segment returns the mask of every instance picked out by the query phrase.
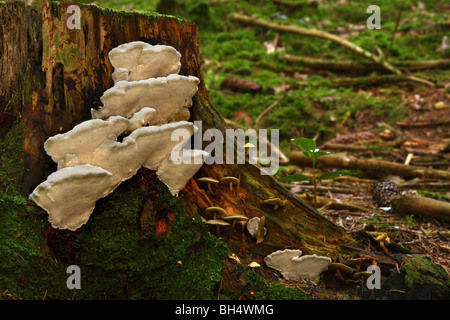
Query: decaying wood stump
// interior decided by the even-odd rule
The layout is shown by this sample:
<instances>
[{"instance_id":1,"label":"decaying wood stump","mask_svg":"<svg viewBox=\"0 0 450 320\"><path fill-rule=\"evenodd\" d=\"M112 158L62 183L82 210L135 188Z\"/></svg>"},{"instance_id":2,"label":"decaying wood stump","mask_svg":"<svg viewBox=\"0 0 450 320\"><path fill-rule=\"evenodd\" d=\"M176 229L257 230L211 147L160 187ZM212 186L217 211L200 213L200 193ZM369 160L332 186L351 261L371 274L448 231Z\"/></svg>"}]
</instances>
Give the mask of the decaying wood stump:
<instances>
[{"instance_id":1,"label":"decaying wood stump","mask_svg":"<svg viewBox=\"0 0 450 320\"><path fill-rule=\"evenodd\" d=\"M69 29L66 22L71 15L66 9L73 3L43 2L41 7L31 7L22 2L0 3L0 25L2 29L0 36L0 97L9 102L6 111L18 117L26 128L24 135L25 144L24 157L25 168L18 186L25 197L51 173L56 170L56 166L43 149L43 144L48 137L68 131L77 123L90 119L90 109L99 105L103 92L114 85L111 76L113 69L108 59L108 51L123 43L140 40L154 45L161 44L172 46L181 53L181 75L194 75L201 81L191 109L191 121L202 121L202 132L214 127L225 133L226 124L209 99L201 71L201 58L196 26L190 22L156 14L115 11L89 5L76 4L80 8L81 20L80 29ZM203 167L179 194L187 216L205 215L205 209L212 205L224 208L228 214L236 213L250 217L265 217L265 225L268 231L262 243L256 244L241 224L231 231L225 231L221 234L230 251L239 255L242 261L257 260L263 265L262 259L268 254L278 249L293 248L302 250L304 254L326 255L337 261L345 257L360 255L363 249L358 249L366 240L357 235L351 235L330 221L278 183L272 176L262 175L259 167L251 164L211 164ZM87 235L77 231L73 233L52 229L47 225L47 245L54 255L64 252L75 260L84 254L77 244ZM141 233L152 224L149 217L158 210L153 202L159 193L153 186L155 174L143 168L129 182L145 187L152 196L145 199L137 222ZM211 195L205 186L197 182L198 177L210 177L218 179L231 175L240 179L240 185L232 190L225 185L218 185ZM229 274L224 274L224 286L235 292L240 291L238 278L234 284ZM263 201L270 198L279 198L287 201L277 209ZM209 143L203 141L203 148ZM364 251L365 256L371 252Z\"/></svg>"}]
</instances>

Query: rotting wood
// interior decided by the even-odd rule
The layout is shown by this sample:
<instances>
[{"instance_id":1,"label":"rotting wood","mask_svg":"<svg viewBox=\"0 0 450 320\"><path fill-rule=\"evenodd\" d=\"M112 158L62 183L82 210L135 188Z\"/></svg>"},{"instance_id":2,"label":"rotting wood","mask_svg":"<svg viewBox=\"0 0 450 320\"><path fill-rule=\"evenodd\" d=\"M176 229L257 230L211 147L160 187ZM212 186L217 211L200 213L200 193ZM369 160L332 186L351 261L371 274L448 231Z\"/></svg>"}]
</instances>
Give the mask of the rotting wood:
<instances>
[{"instance_id":1,"label":"rotting wood","mask_svg":"<svg viewBox=\"0 0 450 320\"><path fill-rule=\"evenodd\" d=\"M394 212L404 215L409 215L413 214L414 216L418 215L438 219L443 221L450 222L450 203L430 198L412 195L407 194L407 195L392 197L391 202Z\"/></svg>"}]
</instances>

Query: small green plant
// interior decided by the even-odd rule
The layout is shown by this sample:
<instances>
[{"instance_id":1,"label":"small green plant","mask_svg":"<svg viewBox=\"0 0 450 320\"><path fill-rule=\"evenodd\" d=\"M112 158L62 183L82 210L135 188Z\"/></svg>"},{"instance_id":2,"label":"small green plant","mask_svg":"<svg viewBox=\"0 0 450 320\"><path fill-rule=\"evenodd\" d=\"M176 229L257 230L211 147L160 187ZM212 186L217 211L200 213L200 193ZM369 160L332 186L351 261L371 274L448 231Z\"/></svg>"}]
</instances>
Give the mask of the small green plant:
<instances>
[{"instance_id":1,"label":"small green plant","mask_svg":"<svg viewBox=\"0 0 450 320\"><path fill-rule=\"evenodd\" d=\"M322 151L316 148L316 144L314 140L302 137L300 138L291 139L291 142L302 150L305 157L312 160L313 174L313 178L300 174L294 174L280 179L281 182L302 181L307 180L313 184L314 204L314 208L317 209L317 185L321 180L326 179L331 179L346 175L354 175L355 173L349 170L340 170L327 172L322 174L318 177L316 177L316 162L318 158L328 155L333 153Z\"/></svg>"}]
</instances>

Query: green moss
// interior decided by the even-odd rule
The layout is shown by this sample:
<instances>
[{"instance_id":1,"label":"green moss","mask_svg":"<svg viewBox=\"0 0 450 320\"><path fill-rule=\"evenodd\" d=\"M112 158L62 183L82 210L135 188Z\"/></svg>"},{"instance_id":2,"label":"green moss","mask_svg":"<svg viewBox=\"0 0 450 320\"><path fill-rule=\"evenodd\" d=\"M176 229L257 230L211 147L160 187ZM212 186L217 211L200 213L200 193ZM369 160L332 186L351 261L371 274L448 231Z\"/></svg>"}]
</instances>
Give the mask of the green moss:
<instances>
[{"instance_id":1,"label":"green moss","mask_svg":"<svg viewBox=\"0 0 450 320\"><path fill-rule=\"evenodd\" d=\"M154 200L154 207L168 214L173 214L174 218L169 231L165 236L156 235L151 223L145 232L140 231L137 222L145 197L142 190L126 184L119 187L116 191L101 202L87 225L83 228L80 246L82 254L81 268L84 272L82 298L157 299L207 299L212 297L214 285L220 281L223 262L228 252L224 244L207 232L199 216L187 217L180 199L172 196L162 182L155 185L158 190L158 198Z\"/></svg>"},{"instance_id":2,"label":"green moss","mask_svg":"<svg viewBox=\"0 0 450 320\"><path fill-rule=\"evenodd\" d=\"M411 298L423 298L428 299L432 298L445 299L450 299L450 279L447 273L443 269L432 262L430 258L422 256L417 254L414 254L407 257L402 258L403 265L401 270L406 272L405 279L406 284L411 290Z\"/></svg>"},{"instance_id":3,"label":"green moss","mask_svg":"<svg viewBox=\"0 0 450 320\"><path fill-rule=\"evenodd\" d=\"M45 215L38 215L34 209L34 205L22 196L17 189L16 180L23 171L23 162L21 158L24 143L23 139L24 125L15 123L0 143L0 233L0 285L1 299L10 295L16 298L29 299L40 299L44 297L53 297L66 298L68 291L65 284L66 279L65 268L45 253L46 239L44 230L48 223Z\"/></svg>"},{"instance_id":4,"label":"green moss","mask_svg":"<svg viewBox=\"0 0 450 320\"><path fill-rule=\"evenodd\" d=\"M257 299L260 300L307 300L310 298L306 294L295 288L287 287L280 283L276 282L272 282L266 286L263 291L259 292Z\"/></svg>"}]
</instances>

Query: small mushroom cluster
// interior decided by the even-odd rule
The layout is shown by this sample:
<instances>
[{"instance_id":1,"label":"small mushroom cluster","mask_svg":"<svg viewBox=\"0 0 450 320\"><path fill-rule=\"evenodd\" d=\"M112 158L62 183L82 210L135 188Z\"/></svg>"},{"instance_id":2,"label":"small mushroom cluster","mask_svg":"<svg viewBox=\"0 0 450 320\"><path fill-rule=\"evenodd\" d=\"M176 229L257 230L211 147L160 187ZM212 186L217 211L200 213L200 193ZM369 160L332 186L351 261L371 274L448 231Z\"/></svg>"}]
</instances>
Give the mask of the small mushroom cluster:
<instances>
[{"instance_id":1,"label":"small mushroom cluster","mask_svg":"<svg viewBox=\"0 0 450 320\"><path fill-rule=\"evenodd\" d=\"M264 260L267 266L280 272L283 277L287 280L293 280L297 281L302 279L317 280L322 272L328 269L328 267L332 260L328 257L313 255L307 255L301 256L302 251L297 249L286 249L284 250L279 250L272 253L265 257Z\"/></svg>"},{"instance_id":2,"label":"small mushroom cluster","mask_svg":"<svg viewBox=\"0 0 450 320\"><path fill-rule=\"evenodd\" d=\"M216 227L216 235L220 236L220 227L226 226L230 226L231 221L231 227L230 232L232 232L235 226L238 221L247 221L248 219L246 216L237 214L226 215L226 211L222 208L212 206L214 207L209 207L205 209L205 212L209 217L212 213L213 218L209 220L205 220L206 225L212 225Z\"/></svg>"},{"instance_id":3,"label":"small mushroom cluster","mask_svg":"<svg viewBox=\"0 0 450 320\"><path fill-rule=\"evenodd\" d=\"M114 86L105 91L101 99L103 107L98 110L92 109L92 118L76 126L68 132L50 137L44 144L45 151L58 165L57 171L53 173L30 194L30 198L49 213L49 221L54 228L76 230L88 221L98 199L111 193L122 182L134 176L141 167L156 170L159 179L167 185L172 194L176 196L194 174L199 170L208 154L201 150L186 150L182 148L197 129L192 123L187 121L190 117L189 108L192 104L192 99L198 88L199 78L179 75L181 54L172 47L160 45L153 46L144 42L138 41L120 45L109 52L109 58L114 70L113 76ZM182 130L181 138L173 142L172 134L178 130ZM119 142L119 135L124 138Z\"/></svg>"}]
</instances>

